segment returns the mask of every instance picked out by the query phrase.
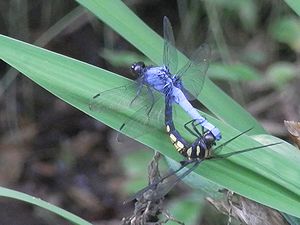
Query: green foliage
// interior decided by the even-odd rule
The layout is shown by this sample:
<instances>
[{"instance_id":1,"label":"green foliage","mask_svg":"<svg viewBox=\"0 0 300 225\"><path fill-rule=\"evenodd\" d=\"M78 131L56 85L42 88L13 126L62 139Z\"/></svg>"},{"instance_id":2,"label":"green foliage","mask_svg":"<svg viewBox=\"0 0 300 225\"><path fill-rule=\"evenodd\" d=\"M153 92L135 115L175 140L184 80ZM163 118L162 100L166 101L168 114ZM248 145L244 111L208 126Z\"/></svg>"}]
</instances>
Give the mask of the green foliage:
<instances>
[{"instance_id":1,"label":"green foliage","mask_svg":"<svg viewBox=\"0 0 300 225\"><path fill-rule=\"evenodd\" d=\"M227 188L256 201L287 213L300 217L300 176L298 172L300 157L294 147L286 143L282 143L271 148L262 149L218 161L206 161L192 174L186 179L193 187L203 190L209 190L214 194L220 186ZM92 96L100 91L120 86L131 82L121 76L110 72L46 50L0 35L0 58L32 80L66 102L113 128L117 130L123 122L132 115L130 109L110 111L100 116L95 112L90 111L88 105ZM120 1L107 1L77 0L131 43L152 61L161 65L161 60L163 42L161 38L141 21ZM208 119L222 130L223 136L223 142L227 140L250 127L254 127L252 134L265 134L264 129L246 111L214 85L211 81L207 80L202 94L199 99L205 106L222 120L218 120L207 115ZM139 141L164 154L174 161L174 165L181 157L175 152L163 130L155 128L153 132L138 138ZM222 68L227 74L232 75L232 80L247 80L256 79L260 76L252 67L241 64L234 64L227 66L217 65L212 66L210 73L222 76ZM274 137L267 135L252 136L244 135L233 143L230 143L223 151L228 152L280 141ZM281 41L289 44L296 42L297 33L294 21L287 23L289 37L282 37L275 29L274 37ZM245 24L250 27L254 27L256 11L255 7L248 7L246 15ZM280 81L282 74L290 74L290 69L274 66L269 74L280 74L274 78ZM88 224L87 222L73 219L71 215L64 214L63 210L56 211L46 207L48 210L52 211L77 224ZM184 124L187 118L183 112L179 112L175 119L178 124ZM288 1L295 11L300 11L296 1ZM179 62L181 66L186 62L186 57L180 53ZM10 197L16 197L16 192L11 195L6 192L2 192L3 196ZM27 201L44 208L44 203ZM111 101L116 101L121 96L113 96ZM26 201L27 196L21 196L17 198ZM253 4L246 0L239 4ZM292 44L293 48L298 49L298 44ZM191 142L193 137L186 137ZM284 28L280 21L278 26ZM106 54L107 59L112 55ZM119 64L122 60L115 60ZM129 61L130 57L124 61ZM183 131L183 127L178 130ZM133 96L124 96L130 98Z\"/></svg>"},{"instance_id":2,"label":"green foliage","mask_svg":"<svg viewBox=\"0 0 300 225\"><path fill-rule=\"evenodd\" d=\"M83 225L92 225L92 224L73 214L67 211L42 200L26 194L16 191L1 187L0 188L0 196L6 197L18 200L29 203L30 204L38 206L56 214L66 219L74 224Z\"/></svg>"},{"instance_id":3,"label":"green foliage","mask_svg":"<svg viewBox=\"0 0 300 225\"><path fill-rule=\"evenodd\" d=\"M83 1L79 0L77 1L86 7L105 23L115 30L129 42L131 43L151 60L158 65L161 65L162 61L163 39L148 27L121 2L117 4L115 2L105 1L100 3L96 1ZM217 116L240 131L243 131L249 128L249 126L253 127L252 134L265 133L264 129L248 113L221 90L214 85L211 81L207 79L204 86L203 90L199 99L207 108ZM179 64L179 68L183 66L187 60L185 56L179 53L178 64ZM113 14L111 9L115 12ZM225 107L229 105L232 107Z\"/></svg>"},{"instance_id":4,"label":"green foliage","mask_svg":"<svg viewBox=\"0 0 300 225\"><path fill-rule=\"evenodd\" d=\"M126 171L125 174L127 174L128 178L126 181L123 189L125 193L129 193L131 195L135 194L137 191L142 189L148 182L147 170L146 163L136 163L139 162L150 162L153 156L153 152L151 151L145 151L144 149L136 152L133 152L122 157L121 161L124 171Z\"/></svg>"},{"instance_id":5,"label":"green foliage","mask_svg":"<svg viewBox=\"0 0 300 225\"><path fill-rule=\"evenodd\" d=\"M128 65L130 65L134 62L143 61L146 65L150 65L153 64L153 63L143 56L132 52L126 51L115 51L108 49L104 49L102 50L104 51L100 52L100 56L106 60L114 66L119 67L123 66L124 67L128 68Z\"/></svg>"},{"instance_id":6,"label":"green foliage","mask_svg":"<svg viewBox=\"0 0 300 225\"><path fill-rule=\"evenodd\" d=\"M175 200L177 201L171 201L168 205L168 210L173 217L185 223L185 225L193 225L197 223L201 217L201 213L198 212L202 212L205 204L203 197L195 194L189 194L184 197L185 198L177 199ZM178 223L172 222L168 223L168 225L174 225Z\"/></svg>"},{"instance_id":7,"label":"green foliage","mask_svg":"<svg viewBox=\"0 0 300 225\"><path fill-rule=\"evenodd\" d=\"M296 76L297 72L296 68L293 64L285 62L279 62L275 64L272 64L268 69L266 73L269 78L273 84L277 87L281 88L285 87L288 82Z\"/></svg>"},{"instance_id":8,"label":"green foliage","mask_svg":"<svg viewBox=\"0 0 300 225\"><path fill-rule=\"evenodd\" d=\"M292 9L298 14L299 17L300 15L300 1L296 0L285 0L285 1L290 7Z\"/></svg>"},{"instance_id":9,"label":"green foliage","mask_svg":"<svg viewBox=\"0 0 300 225\"><path fill-rule=\"evenodd\" d=\"M250 0L233 0L229 1L223 0L213 0L213 1L219 9L219 11L227 10L233 12L230 14L236 14L241 21L242 24L245 30L250 31L251 31L255 28L257 20L257 7L254 1Z\"/></svg>"},{"instance_id":10,"label":"green foliage","mask_svg":"<svg viewBox=\"0 0 300 225\"><path fill-rule=\"evenodd\" d=\"M110 111L105 115L100 116L95 112L91 112L88 107L89 101L93 95L99 91L122 85L128 81L124 78L104 70L24 43L2 36L0 39L0 58L8 63L37 83L57 96L70 104L116 129L131 115L130 109L123 111ZM199 177L195 182L202 179L202 176L211 181L245 196L293 215L298 215L298 209L300 202L296 196L300 195L298 186L300 187L300 178L298 173L295 173L298 167L299 157L293 147L286 144L281 144L272 147L273 151L267 150L261 150L232 157L226 160L204 162L196 171ZM138 138L139 141L159 151L163 154L173 159L179 160L179 154L175 152L163 130L156 129L151 133ZM227 146L226 151L234 151L259 145L256 141L249 136L245 135ZM210 117L208 119L222 130L224 141L238 134L239 132L225 124ZM186 120L184 112L179 112L175 120L180 124L184 124ZM277 142L279 141L269 136L266 136L258 142ZM188 141L192 141L192 137L187 137ZM282 199L279 203L278 196ZM112 98L113 101L117 100Z\"/></svg>"},{"instance_id":11,"label":"green foliage","mask_svg":"<svg viewBox=\"0 0 300 225\"><path fill-rule=\"evenodd\" d=\"M262 76L255 69L250 67L245 64L240 64L224 65L219 63L215 63L210 66L208 73L209 77L214 78L216 78L231 81L244 81L255 80L260 79L258 78Z\"/></svg>"},{"instance_id":12,"label":"green foliage","mask_svg":"<svg viewBox=\"0 0 300 225\"><path fill-rule=\"evenodd\" d=\"M293 49L298 52L300 52L300 22L299 18L293 17L284 17L286 18L277 19L279 20L275 21L271 28L271 32L274 39L280 42L287 44Z\"/></svg>"}]
</instances>

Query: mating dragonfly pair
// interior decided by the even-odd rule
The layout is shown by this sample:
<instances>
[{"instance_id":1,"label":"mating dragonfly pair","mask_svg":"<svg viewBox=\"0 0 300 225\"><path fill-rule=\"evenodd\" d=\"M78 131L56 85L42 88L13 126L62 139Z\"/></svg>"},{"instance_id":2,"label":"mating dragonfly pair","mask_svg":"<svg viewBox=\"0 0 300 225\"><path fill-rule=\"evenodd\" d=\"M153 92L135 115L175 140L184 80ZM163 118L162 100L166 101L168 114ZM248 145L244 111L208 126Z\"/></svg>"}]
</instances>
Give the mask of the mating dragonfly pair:
<instances>
[{"instance_id":1,"label":"mating dragonfly pair","mask_svg":"<svg viewBox=\"0 0 300 225\"><path fill-rule=\"evenodd\" d=\"M120 130L134 137L139 136L142 130L146 130L151 126L155 125L160 126L164 124L171 141L177 151L185 157L185 160L181 162L181 167L164 177L156 183L152 184L139 192L140 194L155 187L169 177L181 170L189 164L193 163L192 167L179 176L179 180L188 174L200 164L205 159L228 157L235 154L255 149L269 146L271 145L260 146L255 148L247 149L223 155L214 155L212 150L214 145L222 138L221 133L217 127L210 123L191 105L190 100L196 99L201 92L205 79L209 63L210 51L208 45L202 45L194 51L190 59L178 72L177 69L177 54L172 27L167 17L164 17L163 22L164 43L163 62L163 66L147 66L142 62L134 63L131 67L132 72L137 76L136 83L127 85L102 92L94 96L90 105L91 110L97 111L100 113L108 109L115 109L122 110L121 107L130 107L133 112L131 118L123 123ZM195 141L191 143L185 140L177 130L173 122L173 104L177 104L193 119L184 125L185 129L191 134L196 137ZM250 130L247 130L227 141L214 150L218 149ZM119 101L111 101L111 96L120 96ZM202 129L201 133L198 129L199 125ZM129 100L128 96L135 96ZM135 128L140 126L140 130ZM163 114L163 108L165 109Z\"/></svg>"}]
</instances>

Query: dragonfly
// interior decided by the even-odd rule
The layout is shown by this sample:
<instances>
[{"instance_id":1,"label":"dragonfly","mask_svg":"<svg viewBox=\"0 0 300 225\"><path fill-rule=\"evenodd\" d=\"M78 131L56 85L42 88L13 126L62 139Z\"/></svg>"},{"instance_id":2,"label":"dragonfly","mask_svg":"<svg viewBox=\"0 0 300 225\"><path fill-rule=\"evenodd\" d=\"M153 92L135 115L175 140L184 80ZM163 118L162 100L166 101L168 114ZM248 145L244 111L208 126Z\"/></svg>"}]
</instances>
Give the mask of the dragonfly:
<instances>
[{"instance_id":1,"label":"dragonfly","mask_svg":"<svg viewBox=\"0 0 300 225\"><path fill-rule=\"evenodd\" d=\"M276 145L281 144L281 142L272 143L270 144L253 147L235 151L228 153L223 154L219 154L222 148L239 137L249 132L252 128L244 131L221 144L215 148L214 147L216 144L216 140L209 131L205 131L203 127L201 133L198 127L200 123L196 120L192 120L188 122L184 125L185 129L192 135L197 138L191 143L184 139L181 135L177 130L174 124L173 119L172 100L172 96L165 99L165 127L169 137L172 143L175 148L185 159L180 162L180 167L176 170L172 171L157 181L150 184L141 190L136 193L133 197L126 201L126 203L138 198L144 194L151 190L155 192L155 196L163 196L167 194L176 184L186 176L192 172L197 166L205 160L209 160L224 159L230 157L234 155L243 153L263 148L270 147ZM178 175L174 181L170 182L169 177L177 174L183 169L190 164L192 164L192 166L182 173Z\"/></svg>"},{"instance_id":2,"label":"dragonfly","mask_svg":"<svg viewBox=\"0 0 300 225\"><path fill-rule=\"evenodd\" d=\"M106 112L107 109L114 109L122 112L122 107L129 107L132 112L130 118L121 125L120 130L134 137L141 135L141 130L146 130L150 128L149 124L162 128L164 123L164 104L163 97L172 96L173 102L181 107L192 119L197 120L199 124L213 136L216 141L222 138L220 130L208 121L191 105L190 100L196 99L202 90L208 68L210 55L210 49L208 45L204 44L197 48L188 61L181 69L177 71L177 66L178 62L177 53L173 31L171 24L168 18L164 16L163 23L164 44L163 57L163 66L147 66L142 62L132 63L131 70L136 77L135 82L119 87L98 93L92 99L90 105L90 109L99 112ZM171 92L171 95L166 95L166 91Z\"/></svg>"}]
</instances>

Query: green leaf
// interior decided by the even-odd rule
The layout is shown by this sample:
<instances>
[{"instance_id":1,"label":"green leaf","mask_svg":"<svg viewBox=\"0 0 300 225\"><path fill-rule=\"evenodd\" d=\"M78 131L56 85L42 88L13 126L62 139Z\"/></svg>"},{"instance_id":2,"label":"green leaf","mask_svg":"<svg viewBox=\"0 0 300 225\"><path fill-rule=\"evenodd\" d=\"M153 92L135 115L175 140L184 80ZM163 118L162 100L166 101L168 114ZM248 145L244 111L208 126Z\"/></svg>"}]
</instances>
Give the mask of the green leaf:
<instances>
[{"instance_id":1,"label":"green leaf","mask_svg":"<svg viewBox=\"0 0 300 225\"><path fill-rule=\"evenodd\" d=\"M284 217L290 225L300 225L300 219L286 214L283 214Z\"/></svg>"},{"instance_id":2,"label":"green leaf","mask_svg":"<svg viewBox=\"0 0 300 225\"><path fill-rule=\"evenodd\" d=\"M296 182L300 175L296 168L299 163L300 158L297 149L286 143L263 149L259 149L249 153L233 156L228 159L231 163L225 162L228 160L205 161L193 172L184 179L185 182L195 189L199 189L203 193L215 199L221 198L222 194L218 191L223 187L233 190L226 185L235 183L238 187L236 193L283 212L299 217L299 214L294 214L297 209L294 205L285 205L283 209L277 206L288 199L296 204L300 204L300 196L297 190L300 182ZM257 135L252 138L263 144L278 143L280 139L267 135ZM229 144L232 152L247 148L244 144L249 142L240 138ZM213 182L208 173L219 178L222 183L218 182ZM180 165L174 160L171 165L174 170ZM268 198L273 195L273 199Z\"/></svg>"},{"instance_id":3,"label":"green leaf","mask_svg":"<svg viewBox=\"0 0 300 225\"><path fill-rule=\"evenodd\" d=\"M205 205L205 202L202 196L197 195L193 194L189 194L191 195L186 195L182 198L173 200L169 203L167 208L171 215L171 216L187 225L192 225L197 224L197 222L201 217L203 209ZM173 222L167 224L169 225L174 224L174 225L179 223Z\"/></svg>"},{"instance_id":4,"label":"green leaf","mask_svg":"<svg viewBox=\"0 0 300 225\"><path fill-rule=\"evenodd\" d=\"M279 19L272 24L271 28L271 32L274 39L278 40L280 42L288 44L291 48L298 52L300 52L300 22L299 18L293 17L289 16L291 17L287 17Z\"/></svg>"},{"instance_id":5,"label":"green leaf","mask_svg":"<svg viewBox=\"0 0 300 225\"><path fill-rule=\"evenodd\" d=\"M137 54L133 52L125 51L115 51L108 49L102 49L104 50L100 52L100 56L106 60L111 64L114 66L119 66L128 67L128 65L130 65L134 62L142 61L147 65L149 65L154 64L145 57L141 55Z\"/></svg>"},{"instance_id":6,"label":"green leaf","mask_svg":"<svg viewBox=\"0 0 300 225\"><path fill-rule=\"evenodd\" d=\"M275 86L280 88L284 88L286 84L296 76L297 72L297 70L295 66L291 63L287 62L277 62L279 63L272 64L267 70L266 74L275 85Z\"/></svg>"},{"instance_id":7,"label":"green leaf","mask_svg":"<svg viewBox=\"0 0 300 225\"><path fill-rule=\"evenodd\" d=\"M0 188L0 196L6 197L19 200L38 206L54 213L66 219L74 224L83 225L92 225L92 224L69 212L65 210L51 204L42 200L26 194L16 191L1 187Z\"/></svg>"},{"instance_id":8,"label":"green leaf","mask_svg":"<svg viewBox=\"0 0 300 225\"><path fill-rule=\"evenodd\" d=\"M101 121L117 130L123 122L131 116L131 109L125 107L122 111L115 110L99 115L98 113L90 111L88 105L91 98L97 92L120 86L129 81L123 77L110 72L64 56L0 35L0 58L18 70L32 80L52 93L75 107ZM256 201L292 215L300 217L300 174L298 170L300 159L298 152L294 147L286 143L266 149L262 149L251 152L233 156L225 160L207 161L203 163L196 169L196 173L215 183ZM154 127L152 132L139 137L138 140L174 160L178 161L182 158L173 148L164 130ZM223 151L232 151L261 145L250 136L244 135L229 144ZM207 116L210 121L222 130L223 136L221 143L240 133L236 130L224 123L209 116ZM179 111L174 119L177 124L184 124L188 119L184 112ZM278 142L278 139L272 138L268 136L263 136L259 141L265 144L265 141ZM193 141L193 138L185 134L184 137L189 141ZM120 96L112 96L111 101L116 101ZM178 127L179 132L183 132L185 128ZM227 108L232 107L229 104ZM136 129L140 129L137 125Z\"/></svg>"},{"instance_id":9,"label":"green leaf","mask_svg":"<svg viewBox=\"0 0 300 225\"><path fill-rule=\"evenodd\" d=\"M289 7L295 11L298 15L299 17L300 15L300 1L298 0L285 0L285 1L289 6Z\"/></svg>"},{"instance_id":10,"label":"green leaf","mask_svg":"<svg viewBox=\"0 0 300 225\"><path fill-rule=\"evenodd\" d=\"M238 14L240 21L240 22L243 26L245 30L249 31L254 29L257 21L257 9L256 2L249 0L233 0L229 1L225 0L213 0L214 4L220 9L218 11L226 12L228 11L230 12L230 16L233 14Z\"/></svg>"},{"instance_id":11,"label":"green leaf","mask_svg":"<svg viewBox=\"0 0 300 225\"><path fill-rule=\"evenodd\" d=\"M239 4L238 12L245 30L249 30L251 29L253 31L257 22L258 16L257 17L258 12L256 2L255 2L251 0L244 0L242 1L240 0L238 6Z\"/></svg>"},{"instance_id":12,"label":"green leaf","mask_svg":"<svg viewBox=\"0 0 300 225\"><path fill-rule=\"evenodd\" d=\"M138 18L122 1L107 1L85 0L76 0L81 4L91 11L99 18L122 36L132 44L152 61L158 65L162 65L163 43L163 39ZM260 134L265 132L261 125L247 112L208 79L207 79L198 100L219 118L241 131L248 129L249 127L253 127L252 134ZM179 54L178 59L178 68L181 68L186 63L187 59L183 54Z\"/></svg>"},{"instance_id":13,"label":"green leaf","mask_svg":"<svg viewBox=\"0 0 300 225\"><path fill-rule=\"evenodd\" d=\"M129 154L124 155L121 159L121 163L124 171L126 175L128 178L123 186L123 190L126 194L133 195L139 190L143 188L148 183L148 179L147 172L147 167L148 163L152 160L153 156L153 151L146 151L143 149L138 150L140 151L132 152ZM135 163L137 162L145 162L143 163ZM161 161L160 164L162 164Z\"/></svg>"},{"instance_id":14,"label":"green leaf","mask_svg":"<svg viewBox=\"0 0 300 225\"><path fill-rule=\"evenodd\" d=\"M222 79L232 81L240 81L255 80L259 79L260 75L259 74L255 69L243 64L224 65L219 63L215 63L210 66L208 73L208 74L211 78Z\"/></svg>"}]
</instances>

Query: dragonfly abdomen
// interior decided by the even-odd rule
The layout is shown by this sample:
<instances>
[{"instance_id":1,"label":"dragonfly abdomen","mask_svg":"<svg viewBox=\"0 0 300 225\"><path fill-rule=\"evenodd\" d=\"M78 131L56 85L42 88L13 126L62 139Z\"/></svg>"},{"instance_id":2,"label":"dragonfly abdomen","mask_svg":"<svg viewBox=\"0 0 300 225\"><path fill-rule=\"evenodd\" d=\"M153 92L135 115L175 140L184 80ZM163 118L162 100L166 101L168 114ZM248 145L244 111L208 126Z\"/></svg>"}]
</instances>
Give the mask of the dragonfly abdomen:
<instances>
[{"instance_id":1,"label":"dragonfly abdomen","mask_svg":"<svg viewBox=\"0 0 300 225\"><path fill-rule=\"evenodd\" d=\"M177 151L185 157L189 159L203 159L209 157L211 152L211 148L207 148L206 144L201 139L196 141L192 143L192 145L186 142L185 140L174 127L173 121L166 121L166 129L170 139L173 145Z\"/></svg>"},{"instance_id":2,"label":"dragonfly abdomen","mask_svg":"<svg viewBox=\"0 0 300 225\"><path fill-rule=\"evenodd\" d=\"M176 103L182 107L191 117L192 119L197 120L197 121L199 124L201 126L212 133L216 140L220 140L222 138L221 133L218 128L217 128L212 124L207 121L206 118L205 118L199 114L199 113L191 104L187 99L184 94L179 88L175 87L172 88Z\"/></svg>"},{"instance_id":3,"label":"dragonfly abdomen","mask_svg":"<svg viewBox=\"0 0 300 225\"><path fill-rule=\"evenodd\" d=\"M166 107L165 112L165 123L167 134L168 134L171 141L176 150L181 154L185 156L185 154L184 154L189 147L190 147L188 144L181 136L175 128L172 117L172 105L169 106L171 107ZM169 102L171 100L166 100L166 102ZM168 104L170 103L165 103Z\"/></svg>"},{"instance_id":4,"label":"dragonfly abdomen","mask_svg":"<svg viewBox=\"0 0 300 225\"><path fill-rule=\"evenodd\" d=\"M166 99L165 100L166 104L165 109L165 123L167 134L168 134L171 141L176 150L185 157L189 159L202 159L209 156L210 152L211 146L207 146L203 137L198 138L191 144L188 143L180 134L176 129L173 121L172 112L172 97L169 96L171 95L166 95Z\"/></svg>"}]
</instances>

